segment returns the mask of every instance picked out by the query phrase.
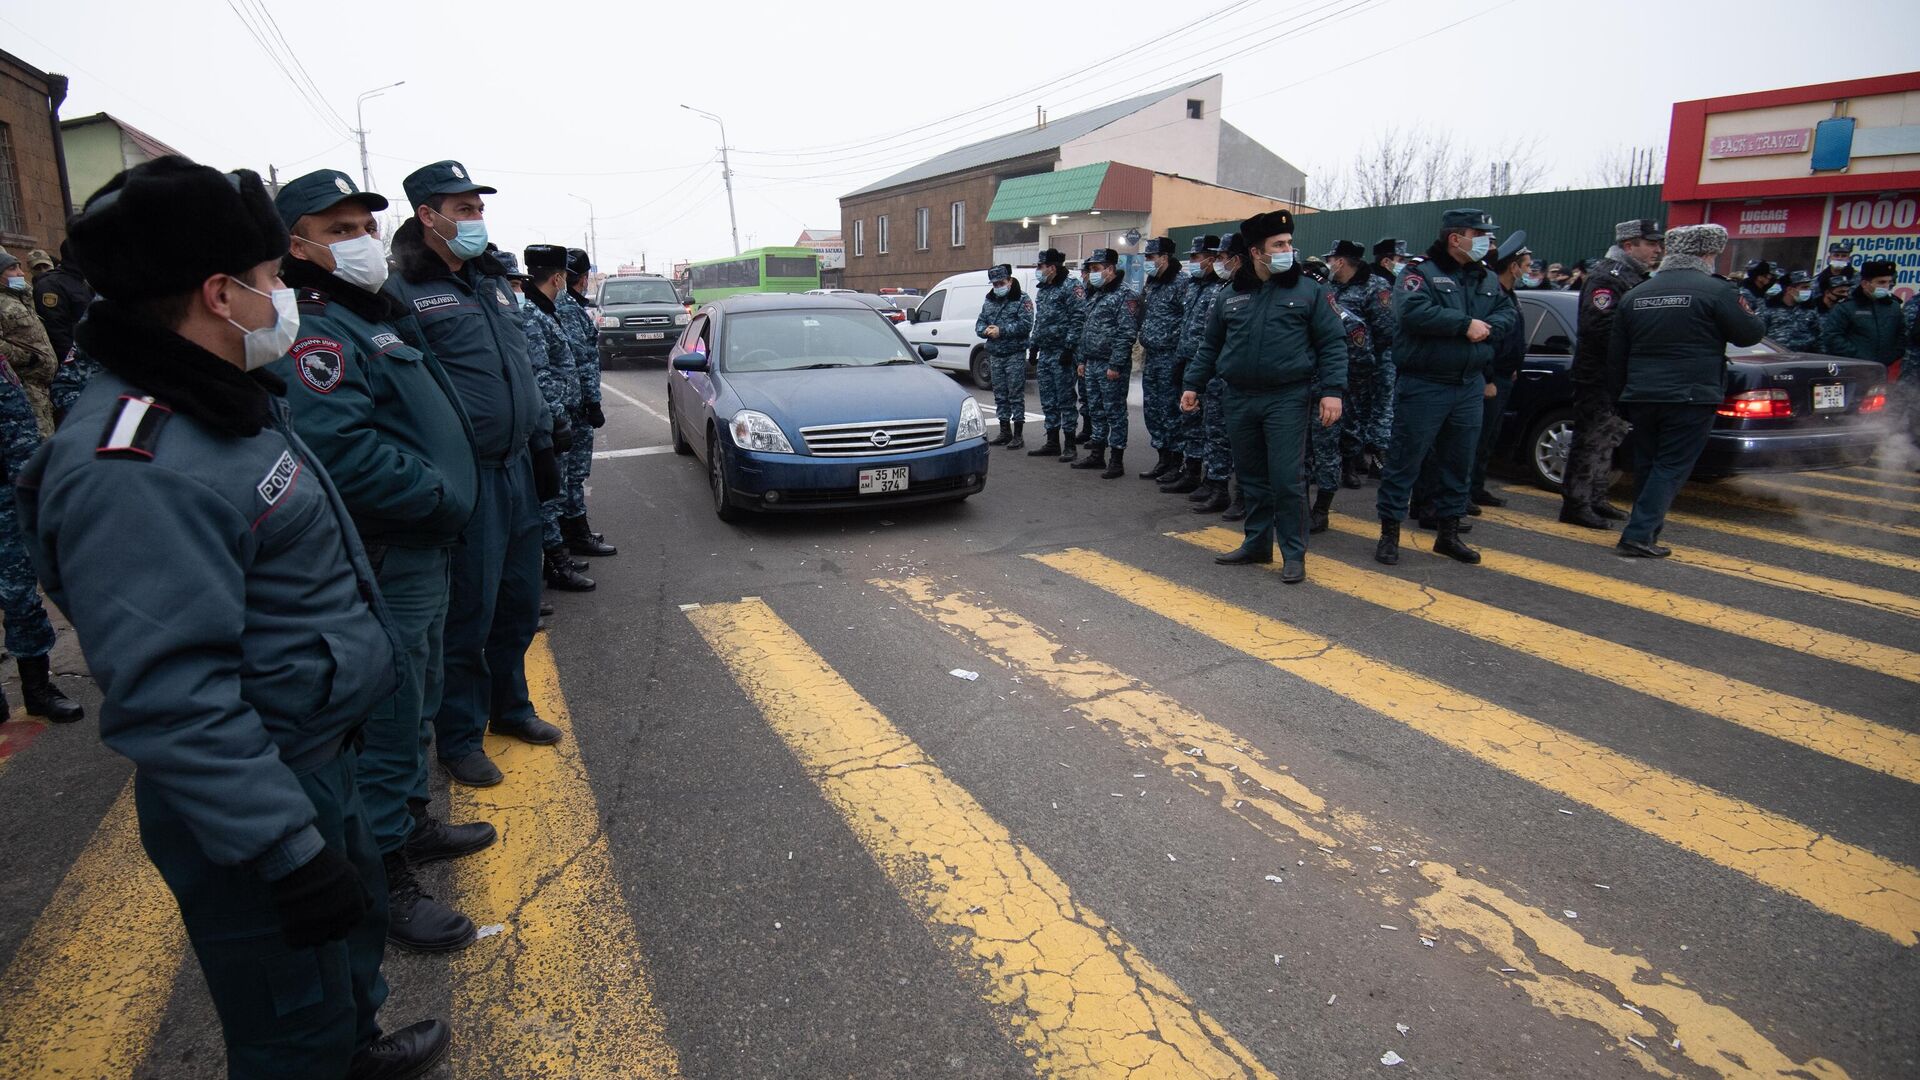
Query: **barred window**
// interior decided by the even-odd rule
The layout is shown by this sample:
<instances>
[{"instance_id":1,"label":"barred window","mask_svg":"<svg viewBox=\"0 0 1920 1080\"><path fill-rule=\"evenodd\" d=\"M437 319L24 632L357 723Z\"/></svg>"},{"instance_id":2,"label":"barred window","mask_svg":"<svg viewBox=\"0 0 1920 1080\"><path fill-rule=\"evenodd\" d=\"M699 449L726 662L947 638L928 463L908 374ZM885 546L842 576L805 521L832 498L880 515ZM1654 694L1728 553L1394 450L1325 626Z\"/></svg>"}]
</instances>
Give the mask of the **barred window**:
<instances>
[{"instance_id":1,"label":"barred window","mask_svg":"<svg viewBox=\"0 0 1920 1080\"><path fill-rule=\"evenodd\" d=\"M26 224L23 210L23 203L10 126L0 121L0 232L22 234L26 232Z\"/></svg>"}]
</instances>

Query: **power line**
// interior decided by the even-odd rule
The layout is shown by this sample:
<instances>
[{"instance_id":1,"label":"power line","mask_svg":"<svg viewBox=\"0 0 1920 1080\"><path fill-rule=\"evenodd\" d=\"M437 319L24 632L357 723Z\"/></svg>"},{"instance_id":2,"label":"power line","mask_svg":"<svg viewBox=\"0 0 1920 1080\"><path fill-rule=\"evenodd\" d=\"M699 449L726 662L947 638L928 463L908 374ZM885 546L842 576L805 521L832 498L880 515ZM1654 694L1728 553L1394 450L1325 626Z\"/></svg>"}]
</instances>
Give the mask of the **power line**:
<instances>
[{"instance_id":1,"label":"power line","mask_svg":"<svg viewBox=\"0 0 1920 1080\"><path fill-rule=\"evenodd\" d=\"M336 117L330 115L322 99L318 98L298 79L268 42L262 28L257 28L232 0L226 0L227 6L242 23L261 50L288 81L317 118L341 135L352 135L352 130Z\"/></svg>"},{"instance_id":2,"label":"power line","mask_svg":"<svg viewBox=\"0 0 1920 1080\"><path fill-rule=\"evenodd\" d=\"M312 93L341 126L347 126L343 116L333 108L326 96L317 85L291 45L286 40L270 10L263 0L243 0L264 17L274 39L278 41L282 49Z\"/></svg>"},{"instance_id":3,"label":"power line","mask_svg":"<svg viewBox=\"0 0 1920 1080\"><path fill-rule=\"evenodd\" d=\"M714 161L717 155L715 155L691 167L683 177L654 198L634 208L604 217L602 221L610 221L629 216L664 201L674 192L699 175L703 169Z\"/></svg>"},{"instance_id":4,"label":"power line","mask_svg":"<svg viewBox=\"0 0 1920 1080\"><path fill-rule=\"evenodd\" d=\"M655 174L705 166L714 160L710 157L698 162L643 169L583 172L575 170L569 171L535 171L498 168L486 165L468 166L473 170L488 175L501 175L568 178L589 177L617 177ZM414 159L378 153L370 152L371 157L403 163L411 163Z\"/></svg>"}]
</instances>

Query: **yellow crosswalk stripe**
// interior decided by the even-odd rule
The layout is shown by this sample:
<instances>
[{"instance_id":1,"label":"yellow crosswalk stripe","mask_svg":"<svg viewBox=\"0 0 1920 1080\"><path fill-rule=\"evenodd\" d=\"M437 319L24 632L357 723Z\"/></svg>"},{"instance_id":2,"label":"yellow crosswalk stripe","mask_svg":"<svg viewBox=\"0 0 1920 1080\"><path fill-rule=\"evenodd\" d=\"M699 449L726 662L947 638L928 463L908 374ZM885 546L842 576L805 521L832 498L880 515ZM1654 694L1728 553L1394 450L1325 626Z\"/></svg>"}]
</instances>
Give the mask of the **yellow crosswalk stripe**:
<instances>
[{"instance_id":1,"label":"yellow crosswalk stripe","mask_svg":"<svg viewBox=\"0 0 1920 1080\"><path fill-rule=\"evenodd\" d=\"M1746 477L1744 481L1768 490L1792 492L1893 510L1908 513L1920 513L1920 503L1885 498L1823 488L1814 485L1777 480Z\"/></svg>"},{"instance_id":2,"label":"yellow crosswalk stripe","mask_svg":"<svg viewBox=\"0 0 1920 1080\"><path fill-rule=\"evenodd\" d=\"M1842 472L1823 471L1815 473L1805 474L1811 479L1830 480L1903 492L1920 497L1920 486L1916 486L1911 476L1904 482L1890 481L1850 475Z\"/></svg>"},{"instance_id":3,"label":"yellow crosswalk stripe","mask_svg":"<svg viewBox=\"0 0 1920 1080\"><path fill-rule=\"evenodd\" d=\"M166 1009L186 948L185 933L174 898L140 846L130 781L56 890L0 979L0 1074L19 1080L117 1080L132 1076L146 1054Z\"/></svg>"},{"instance_id":4,"label":"yellow crosswalk stripe","mask_svg":"<svg viewBox=\"0 0 1920 1080\"><path fill-rule=\"evenodd\" d=\"M1016 839L841 676L762 600L691 607L688 617L906 901L970 974L1042 1076L1271 1077L1271 1073L1170 979L1078 900L1041 857Z\"/></svg>"},{"instance_id":5,"label":"yellow crosswalk stripe","mask_svg":"<svg viewBox=\"0 0 1920 1080\"><path fill-rule=\"evenodd\" d=\"M1885 479L1903 482L1907 486L1920 490L1920 473L1910 467L1906 469L1893 469L1864 465L1849 468L1846 472L1870 474Z\"/></svg>"},{"instance_id":6,"label":"yellow crosswalk stripe","mask_svg":"<svg viewBox=\"0 0 1920 1080\"><path fill-rule=\"evenodd\" d=\"M1476 540L1482 559L1480 567L1488 570L1812 656L1920 684L1920 653L1648 586L1620 577L1603 575L1495 550ZM1330 518L1332 530L1369 540L1377 536L1377 524L1335 513ZM1421 533L1409 531L1402 533L1401 549L1431 552L1429 543Z\"/></svg>"},{"instance_id":7,"label":"yellow crosswalk stripe","mask_svg":"<svg viewBox=\"0 0 1920 1080\"><path fill-rule=\"evenodd\" d=\"M1428 735L1479 760L1608 815L1628 825L1907 945L1920 944L1920 871L1507 709L1207 594L1082 548L1027 556Z\"/></svg>"},{"instance_id":8,"label":"yellow crosswalk stripe","mask_svg":"<svg viewBox=\"0 0 1920 1080\"><path fill-rule=\"evenodd\" d=\"M1701 549L1674 545L1669 561L1775 587L1846 601L1910 617L1920 617L1920 597L1723 555ZM1484 507L1481 520L1513 528L1611 548L1617 543L1618 535L1610 531L1588 529L1508 509Z\"/></svg>"},{"instance_id":9,"label":"yellow crosswalk stripe","mask_svg":"<svg viewBox=\"0 0 1920 1080\"><path fill-rule=\"evenodd\" d=\"M1350 808L1334 807L1247 740L1134 677L1078 652L1025 617L924 578L872 581L896 599L1023 679L1045 685L1091 724L1157 756L1159 766L1277 842L1302 841L1339 852L1327 857L1342 872L1364 863L1358 890L1396 914L1411 913L1426 936L1449 943L1464 940L1498 959L1502 977L1552 1015L1595 1023L1651 1072L1667 1073L1646 1043L1676 1044L1693 1063L1730 1078L1841 1077L1845 1073L1829 1061L1794 1062L1744 1019L1639 959L1596 945L1561 920L1431 857L1432 841L1399 827L1387 827ZM1407 856L1419 856L1415 869L1431 890L1411 903L1400 895Z\"/></svg>"},{"instance_id":10,"label":"yellow crosswalk stripe","mask_svg":"<svg viewBox=\"0 0 1920 1080\"><path fill-rule=\"evenodd\" d=\"M1920 559L1881 549L1831 540L1802 532L1793 533L1679 511L1670 511L1666 518L1669 524L1704 529L1724 534L1867 562L1905 571L1920 573ZM1559 496L1533 487L1504 489L1525 497L1560 502Z\"/></svg>"},{"instance_id":11,"label":"yellow crosswalk stripe","mask_svg":"<svg viewBox=\"0 0 1920 1080\"><path fill-rule=\"evenodd\" d=\"M1431 586L1322 558L1313 561L1308 583L1442 626L1840 760L1914 783L1920 783L1920 736L1741 680L1461 596ZM1171 535L1214 553L1234 550L1244 539L1239 532L1217 527Z\"/></svg>"},{"instance_id":12,"label":"yellow crosswalk stripe","mask_svg":"<svg viewBox=\"0 0 1920 1080\"><path fill-rule=\"evenodd\" d=\"M1683 489L1680 502L1687 504L1703 502L1732 507L1788 514L1798 518L1830 522L1851 529L1873 531L1906 538L1920 539L1920 527L1890 522L1881 522L1852 516L1815 511L1802 506L1773 500L1744 496L1732 492L1696 484ZM1506 491L1523 490L1506 487Z\"/></svg>"},{"instance_id":13,"label":"yellow crosswalk stripe","mask_svg":"<svg viewBox=\"0 0 1920 1080\"><path fill-rule=\"evenodd\" d=\"M569 734L557 747L538 747L490 735L485 748L507 778L494 788L452 788L453 820L490 820L500 832L495 845L456 862L456 906L482 925L503 924L502 932L477 942L452 958L456 1075L495 1078L654 1078L680 1075L677 1057L653 998L641 953L571 723L551 649L542 633L525 655L528 682L538 714Z\"/></svg>"}]
</instances>

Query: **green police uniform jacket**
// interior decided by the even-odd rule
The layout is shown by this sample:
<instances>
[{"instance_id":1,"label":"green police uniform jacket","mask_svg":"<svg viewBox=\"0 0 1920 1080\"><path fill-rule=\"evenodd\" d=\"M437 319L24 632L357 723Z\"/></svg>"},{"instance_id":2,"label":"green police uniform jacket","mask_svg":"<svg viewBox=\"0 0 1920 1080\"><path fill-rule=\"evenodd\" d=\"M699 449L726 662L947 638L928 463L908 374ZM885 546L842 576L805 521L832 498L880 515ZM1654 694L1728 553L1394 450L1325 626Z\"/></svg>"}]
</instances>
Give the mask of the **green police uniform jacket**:
<instances>
[{"instance_id":1,"label":"green police uniform jacket","mask_svg":"<svg viewBox=\"0 0 1920 1080\"><path fill-rule=\"evenodd\" d=\"M301 336L286 355L268 368L286 382L295 429L325 465L366 543L415 548L440 548L456 543L474 508L479 473L472 429L448 375L431 352L421 347L421 331L406 308L385 293L372 293L320 271L310 263L288 260L281 277L298 292Z\"/></svg>"},{"instance_id":2,"label":"green police uniform jacket","mask_svg":"<svg viewBox=\"0 0 1920 1080\"><path fill-rule=\"evenodd\" d=\"M1519 317L1514 301L1500 288L1497 280L1480 262L1463 266L1449 257L1441 243L1434 244L1423 258L1415 258L1399 279L1394 304L1393 360L1399 377L1414 377L1445 384L1466 384L1477 378L1491 377L1496 345ZM1467 340L1468 326L1475 319L1488 324L1490 337L1477 343Z\"/></svg>"},{"instance_id":3,"label":"green police uniform jacket","mask_svg":"<svg viewBox=\"0 0 1920 1080\"><path fill-rule=\"evenodd\" d=\"M1751 311L1730 282L1697 268L1674 266L1675 256L1669 256L1658 273L1626 293L1616 307L1610 341L1610 384L1623 402L1719 405L1725 399L1726 345L1748 346L1764 337L1765 319Z\"/></svg>"},{"instance_id":4,"label":"green police uniform jacket","mask_svg":"<svg viewBox=\"0 0 1920 1080\"><path fill-rule=\"evenodd\" d=\"M1330 290L1305 275L1296 267L1260 283L1245 276L1214 299L1199 348L1184 374L1184 389L1202 393L1210 379L1220 376L1231 390L1247 393L1266 392L1308 382L1320 387L1323 396L1341 396L1347 384L1347 337Z\"/></svg>"},{"instance_id":5,"label":"green police uniform jacket","mask_svg":"<svg viewBox=\"0 0 1920 1080\"><path fill-rule=\"evenodd\" d=\"M142 792L181 820L208 860L278 879L313 858L323 846L312 805L295 776L335 760L376 703L394 691L397 649L373 575L345 506L316 457L295 433L274 375L245 373L167 331L128 319L102 299L77 331L78 343L106 367L84 390L64 425L31 461L15 486L23 532L44 588L71 620L102 696L102 741L135 763Z\"/></svg>"},{"instance_id":6,"label":"green police uniform jacket","mask_svg":"<svg viewBox=\"0 0 1920 1080\"><path fill-rule=\"evenodd\" d=\"M1821 323L1820 352L1829 355L1874 361L1891 365L1902 359L1906 344L1905 326L1899 299L1891 296L1884 300L1876 300L1862 288L1857 287L1845 299L1826 314Z\"/></svg>"}]
</instances>

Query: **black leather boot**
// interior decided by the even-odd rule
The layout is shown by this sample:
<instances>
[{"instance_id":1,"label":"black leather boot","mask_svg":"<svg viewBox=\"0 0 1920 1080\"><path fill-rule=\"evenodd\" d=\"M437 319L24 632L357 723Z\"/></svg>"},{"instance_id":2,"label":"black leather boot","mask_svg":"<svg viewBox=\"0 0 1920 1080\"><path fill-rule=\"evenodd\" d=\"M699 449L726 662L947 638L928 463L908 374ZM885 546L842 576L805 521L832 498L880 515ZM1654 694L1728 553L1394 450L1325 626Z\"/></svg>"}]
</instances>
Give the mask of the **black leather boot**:
<instances>
[{"instance_id":1,"label":"black leather boot","mask_svg":"<svg viewBox=\"0 0 1920 1080\"><path fill-rule=\"evenodd\" d=\"M617 555L617 548L607 543L590 529L586 515L574 517L563 517L560 521L561 530L570 554L599 557ZM584 569L584 565L576 568Z\"/></svg>"},{"instance_id":2,"label":"black leather boot","mask_svg":"<svg viewBox=\"0 0 1920 1080\"><path fill-rule=\"evenodd\" d=\"M422 890L403 850L382 855L389 896L389 922L387 937L390 944L415 952L446 952L462 948L475 941L475 926L468 917L437 901Z\"/></svg>"},{"instance_id":3,"label":"black leather boot","mask_svg":"<svg viewBox=\"0 0 1920 1080\"><path fill-rule=\"evenodd\" d=\"M1231 496L1228 505L1221 515L1223 520L1230 521L1239 521L1244 520L1248 512L1244 497L1244 492L1236 476L1230 479Z\"/></svg>"},{"instance_id":4,"label":"black leather boot","mask_svg":"<svg viewBox=\"0 0 1920 1080\"><path fill-rule=\"evenodd\" d=\"M1219 486L1215 481L1204 479L1187 495L1188 501L1199 503L1211 501L1212 497Z\"/></svg>"},{"instance_id":5,"label":"black leather boot","mask_svg":"<svg viewBox=\"0 0 1920 1080\"><path fill-rule=\"evenodd\" d=\"M1466 564L1478 564L1481 560L1480 553L1466 545L1460 538L1460 522L1456 517L1442 520L1432 550L1436 553Z\"/></svg>"},{"instance_id":6,"label":"black leather boot","mask_svg":"<svg viewBox=\"0 0 1920 1080\"><path fill-rule=\"evenodd\" d=\"M1376 561L1388 565L1397 565L1399 558L1400 522L1382 518L1380 522L1380 536L1376 546L1375 557Z\"/></svg>"},{"instance_id":7,"label":"black leather boot","mask_svg":"<svg viewBox=\"0 0 1920 1080\"><path fill-rule=\"evenodd\" d=\"M1365 473L1365 460L1363 454L1353 454L1346 457L1342 466L1341 486L1350 489L1357 489L1362 487Z\"/></svg>"},{"instance_id":8,"label":"black leather boot","mask_svg":"<svg viewBox=\"0 0 1920 1080\"><path fill-rule=\"evenodd\" d=\"M495 842L498 834L492 824L484 822L475 822L458 825L447 824L432 817L424 803L417 803L410 806L416 823L404 846L405 855L412 866L419 866L464 856L482 850Z\"/></svg>"},{"instance_id":9,"label":"black leather boot","mask_svg":"<svg viewBox=\"0 0 1920 1080\"><path fill-rule=\"evenodd\" d=\"M1079 430L1074 437L1077 442L1083 445L1090 443L1092 436L1092 422L1090 417L1083 416Z\"/></svg>"},{"instance_id":10,"label":"black leather boot","mask_svg":"<svg viewBox=\"0 0 1920 1080\"><path fill-rule=\"evenodd\" d=\"M1470 499L1474 505L1484 507L1505 507L1509 501L1503 497L1496 495L1484 488L1470 492Z\"/></svg>"},{"instance_id":11,"label":"black leather boot","mask_svg":"<svg viewBox=\"0 0 1920 1080\"><path fill-rule=\"evenodd\" d=\"M1138 474L1140 478L1159 482L1168 478L1165 474L1182 464L1183 458L1168 449L1162 448L1157 450L1155 463Z\"/></svg>"},{"instance_id":12,"label":"black leather boot","mask_svg":"<svg viewBox=\"0 0 1920 1080\"><path fill-rule=\"evenodd\" d=\"M445 1056L450 1046L451 1032L445 1021L432 1019L421 1021L395 1032L385 1034L357 1052L351 1060L346 1080L415 1080L433 1069Z\"/></svg>"},{"instance_id":13,"label":"black leather boot","mask_svg":"<svg viewBox=\"0 0 1920 1080\"><path fill-rule=\"evenodd\" d=\"M1076 433L1070 429L1063 430L1061 446L1061 451L1057 460L1062 463L1070 463L1075 461L1077 456L1076 443Z\"/></svg>"},{"instance_id":14,"label":"black leather boot","mask_svg":"<svg viewBox=\"0 0 1920 1080\"><path fill-rule=\"evenodd\" d=\"M1232 551L1216 556L1214 560L1217 564L1227 565L1270 564L1273 560L1273 537L1270 530L1259 536L1246 538L1240 546Z\"/></svg>"},{"instance_id":15,"label":"black leather boot","mask_svg":"<svg viewBox=\"0 0 1920 1080\"><path fill-rule=\"evenodd\" d=\"M1100 476L1104 479L1115 479L1124 476L1124 448L1115 448L1110 452L1108 466Z\"/></svg>"},{"instance_id":16,"label":"black leather boot","mask_svg":"<svg viewBox=\"0 0 1920 1080\"><path fill-rule=\"evenodd\" d=\"M1045 441L1041 446L1028 451L1028 456L1040 457L1045 456L1058 456L1061 450L1060 432L1056 429L1047 431Z\"/></svg>"},{"instance_id":17,"label":"black leather boot","mask_svg":"<svg viewBox=\"0 0 1920 1080\"><path fill-rule=\"evenodd\" d=\"M1024 421L1015 421L1012 425L1012 438L1006 444L1007 450L1019 450L1025 447L1023 435Z\"/></svg>"},{"instance_id":18,"label":"black leather boot","mask_svg":"<svg viewBox=\"0 0 1920 1080\"><path fill-rule=\"evenodd\" d=\"M1158 487L1158 491L1169 494L1187 494L1196 491L1206 483L1202 470L1203 462L1197 459L1183 459L1180 472Z\"/></svg>"},{"instance_id":19,"label":"black leather boot","mask_svg":"<svg viewBox=\"0 0 1920 1080\"><path fill-rule=\"evenodd\" d=\"M1591 504L1592 513L1603 519L1613 521L1624 521L1629 518L1629 514L1610 503L1604 496Z\"/></svg>"},{"instance_id":20,"label":"black leather boot","mask_svg":"<svg viewBox=\"0 0 1920 1080\"><path fill-rule=\"evenodd\" d=\"M1309 533L1314 534L1326 532L1330 526L1330 511L1334 496L1333 490L1319 490L1310 511L1309 524Z\"/></svg>"},{"instance_id":21,"label":"black leather boot","mask_svg":"<svg viewBox=\"0 0 1920 1080\"><path fill-rule=\"evenodd\" d=\"M23 702L28 715L45 718L54 723L73 723L85 717L84 708L64 695L52 682L49 656L18 657Z\"/></svg>"},{"instance_id":22,"label":"black leather boot","mask_svg":"<svg viewBox=\"0 0 1920 1080\"><path fill-rule=\"evenodd\" d=\"M1591 507L1578 503L1564 502L1557 517L1560 522L1597 530L1607 530L1611 528L1606 520L1594 512Z\"/></svg>"},{"instance_id":23,"label":"black leather boot","mask_svg":"<svg viewBox=\"0 0 1920 1080\"><path fill-rule=\"evenodd\" d=\"M1106 464L1105 448L1103 444L1090 444L1086 458L1073 462L1070 467L1074 469L1104 469Z\"/></svg>"},{"instance_id":24,"label":"black leather boot","mask_svg":"<svg viewBox=\"0 0 1920 1080\"><path fill-rule=\"evenodd\" d=\"M545 553L545 582L548 587L562 591L579 592L591 591L597 587L595 581L582 575L571 567L565 547L549 549Z\"/></svg>"},{"instance_id":25,"label":"black leather boot","mask_svg":"<svg viewBox=\"0 0 1920 1080\"><path fill-rule=\"evenodd\" d=\"M989 446L1005 446L1012 440L1011 422L1007 421L999 421L999 434L989 442Z\"/></svg>"},{"instance_id":26,"label":"black leather boot","mask_svg":"<svg viewBox=\"0 0 1920 1080\"><path fill-rule=\"evenodd\" d=\"M1207 499L1190 508L1190 512L1196 514L1213 514L1228 510L1233 506L1233 500L1229 495L1230 484L1226 482L1209 482L1210 493ZM1245 516L1243 511L1240 516L1237 520Z\"/></svg>"}]
</instances>

